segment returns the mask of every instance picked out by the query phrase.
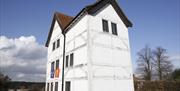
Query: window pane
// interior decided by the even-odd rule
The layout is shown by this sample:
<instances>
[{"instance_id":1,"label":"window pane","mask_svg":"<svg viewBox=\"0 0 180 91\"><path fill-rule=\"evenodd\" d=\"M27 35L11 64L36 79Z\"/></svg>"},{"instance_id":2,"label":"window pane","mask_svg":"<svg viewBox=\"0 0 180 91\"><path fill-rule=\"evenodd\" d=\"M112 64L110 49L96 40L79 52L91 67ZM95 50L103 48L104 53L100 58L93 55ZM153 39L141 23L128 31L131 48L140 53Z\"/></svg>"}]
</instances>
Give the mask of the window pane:
<instances>
[{"instance_id":1,"label":"window pane","mask_svg":"<svg viewBox=\"0 0 180 91\"><path fill-rule=\"evenodd\" d=\"M56 78L59 77L60 70L59 67L59 60L56 60L56 64L55 75Z\"/></svg>"},{"instance_id":2,"label":"window pane","mask_svg":"<svg viewBox=\"0 0 180 91\"><path fill-rule=\"evenodd\" d=\"M103 30L105 32L109 32L108 23L108 21L106 20L102 20Z\"/></svg>"},{"instance_id":3,"label":"window pane","mask_svg":"<svg viewBox=\"0 0 180 91\"><path fill-rule=\"evenodd\" d=\"M70 91L71 84L70 81L67 81L65 85L65 91Z\"/></svg>"},{"instance_id":4,"label":"window pane","mask_svg":"<svg viewBox=\"0 0 180 91\"><path fill-rule=\"evenodd\" d=\"M53 42L53 49L51 50L55 50L55 42Z\"/></svg>"},{"instance_id":5,"label":"window pane","mask_svg":"<svg viewBox=\"0 0 180 91\"><path fill-rule=\"evenodd\" d=\"M66 67L68 67L69 56L67 54L66 59Z\"/></svg>"},{"instance_id":6,"label":"window pane","mask_svg":"<svg viewBox=\"0 0 180 91\"><path fill-rule=\"evenodd\" d=\"M47 91L49 91L49 83L47 83Z\"/></svg>"},{"instance_id":7,"label":"window pane","mask_svg":"<svg viewBox=\"0 0 180 91\"><path fill-rule=\"evenodd\" d=\"M58 82L55 82L55 91L58 91Z\"/></svg>"},{"instance_id":8,"label":"window pane","mask_svg":"<svg viewBox=\"0 0 180 91\"><path fill-rule=\"evenodd\" d=\"M60 68L59 67L59 60L56 60L56 69Z\"/></svg>"},{"instance_id":9,"label":"window pane","mask_svg":"<svg viewBox=\"0 0 180 91\"><path fill-rule=\"evenodd\" d=\"M58 39L57 42L57 49L60 45L60 39Z\"/></svg>"},{"instance_id":10,"label":"window pane","mask_svg":"<svg viewBox=\"0 0 180 91\"><path fill-rule=\"evenodd\" d=\"M117 35L117 25L115 23L111 23L112 30L112 34Z\"/></svg>"},{"instance_id":11,"label":"window pane","mask_svg":"<svg viewBox=\"0 0 180 91\"><path fill-rule=\"evenodd\" d=\"M54 62L52 62L51 65L51 78L54 78Z\"/></svg>"},{"instance_id":12,"label":"window pane","mask_svg":"<svg viewBox=\"0 0 180 91\"><path fill-rule=\"evenodd\" d=\"M74 56L73 52L71 55L70 53L70 66L73 66Z\"/></svg>"},{"instance_id":13,"label":"window pane","mask_svg":"<svg viewBox=\"0 0 180 91\"><path fill-rule=\"evenodd\" d=\"M51 91L53 91L53 81L51 84Z\"/></svg>"}]
</instances>

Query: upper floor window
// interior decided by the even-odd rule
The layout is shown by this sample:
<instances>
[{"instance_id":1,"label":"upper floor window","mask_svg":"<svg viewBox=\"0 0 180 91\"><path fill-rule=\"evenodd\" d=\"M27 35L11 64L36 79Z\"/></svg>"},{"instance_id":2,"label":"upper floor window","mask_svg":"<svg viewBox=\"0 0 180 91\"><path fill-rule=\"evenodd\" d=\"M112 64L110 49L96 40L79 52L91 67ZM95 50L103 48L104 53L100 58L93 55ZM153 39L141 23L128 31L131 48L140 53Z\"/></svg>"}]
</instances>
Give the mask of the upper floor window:
<instances>
[{"instance_id":1,"label":"upper floor window","mask_svg":"<svg viewBox=\"0 0 180 91\"><path fill-rule=\"evenodd\" d=\"M103 19L102 21L103 31L105 32L109 32L108 21Z\"/></svg>"},{"instance_id":2,"label":"upper floor window","mask_svg":"<svg viewBox=\"0 0 180 91\"><path fill-rule=\"evenodd\" d=\"M53 42L53 49L51 50L55 50L55 42Z\"/></svg>"},{"instance_id":3,"label":"upper floor window","mask_svg":"<svg viewBox=\"0 0 180 91\"><path fill-rule=\"evenodd\" d=\"M53 42L52 50L54 51L55 49L60 47L60 39L56 40L58 41Z\"/></svg>"},{"instance_id":4,"label":"upper floor window","mask_svg":"<svg viewBox=\"0 0 180 91\"><path fill-rule=\"evenodd\" d=\"M68 67L69 65L69 55L67 55L66 58L66 62L64 63L66 63L65 67Z\"/></svg>"},{"instance_id":5,"label":"upper floor window","mask_svg":"<svg viewBox=\"0 0 180 91\"><path fill-rule=\"evenodd\" d=\"M117 35L118 35L117 32L117 24L113 23L111 23L112 30L112 34Z\"/></svg>"},{"instance_id":6,"label":"upper floor window","mask_svg":"<svg viewBox=\"0 0 180 91\"><path fill-rule=\"evenodd\" d=\"M59 66L59 60L56 60L56 64L55 71L55 77L58 78L59 76L60 71Z\"/></svg>"},{"instance_id":7,"label":"upper floor window","mask_svg":"<svg viewBox=\"0 0 180 91\"><path fill-rule=\"evenodd\" d=\"M57 42L57 49L60 45L60 39L58 39Z\"/></svg>"},{"instance_id":8,"label":"upper floor window","mask_svg":"<svg viewBox=\"0 0 180 91\"><path fill-rule=\"evenodd\" d=\"M59 60L56 60L56 69L59 69Z\"/></svg>"},{"instance_id":9,"label":"upper floor window","mask_svg":"<svg viewBox=\"0 0 180 91\"><path fill-rule=\"evenodd\" d=\"M54 62L51 62L51 70L50 77L53 78L54 78Z\"/></svg>"},{"instance_id":10,"label":"upper floor window","mask_svg":"<svg viewBox=\"0 0 180 91\"><path fill-rule=\"evenodd\" d=\"M64 66L68 67L73 66L74 62L74 54L72 52L71 54L66 56L66 63L65 61L66 65Z\"/></svg>"},{"instance_id":11,"label":"upper floor window","mask_svg":"<svg viewBox=\"0 0 180 91\"><path fill-rule=\"evenodd\" d=\"M74 54L72 54L74 53L70 54L70 66L73 66L74 62Z\"/></svg>"}]
</instances>

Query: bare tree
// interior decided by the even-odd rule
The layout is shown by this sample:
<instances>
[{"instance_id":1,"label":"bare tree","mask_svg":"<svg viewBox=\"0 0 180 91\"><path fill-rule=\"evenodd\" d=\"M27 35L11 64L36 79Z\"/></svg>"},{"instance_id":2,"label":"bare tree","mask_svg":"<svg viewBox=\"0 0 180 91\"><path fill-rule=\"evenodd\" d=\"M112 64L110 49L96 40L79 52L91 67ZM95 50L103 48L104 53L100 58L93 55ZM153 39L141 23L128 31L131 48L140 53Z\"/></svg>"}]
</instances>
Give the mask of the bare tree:
<instances>
[{"instance_id":1,"label":"bare tree","mask_svg":"<svg viewBox=\"0 0 180 91\"><path fill-rule=\"evenodd\" d=\"M136 54L138 55L137 64L138 65L137 69L138 73L140 73L142 76L144 80L151 80L152 76L152 53L151 49L147 46L144 46L146 47L142 49Z\"/></svg>"},{"instance_id":2,"label":"bare tree","mask_svg":"<svg viewBox=\"0 0 180 91\"><path fill-rule=\"evenodd\" d=\"M156 72L159 79L160 80L164 80L168 79L170 74L172 71L173 65L172 65L168 55L167 54L166 49L165 49L161 47L157 47L153 52L153 57L155 69L155 73Z\"/></svg>"}]
</instances>

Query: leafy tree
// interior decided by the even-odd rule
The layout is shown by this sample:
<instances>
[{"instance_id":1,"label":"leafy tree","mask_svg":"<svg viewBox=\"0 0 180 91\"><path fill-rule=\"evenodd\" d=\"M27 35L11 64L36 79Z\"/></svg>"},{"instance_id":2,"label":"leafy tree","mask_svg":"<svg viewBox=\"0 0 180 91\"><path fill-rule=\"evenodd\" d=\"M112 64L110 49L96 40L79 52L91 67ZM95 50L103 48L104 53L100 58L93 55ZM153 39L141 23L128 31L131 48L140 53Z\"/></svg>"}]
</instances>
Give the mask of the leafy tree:
<instances>
[{"instance_id":1,"label":"leafy tree","mask_svg":"<svg viewBox=\"0 0 180 91\"><path fill-rule=\"evenodd\" d=\"M0 70L0 82L6 82L12 80L6 75L4 75Z\"/></svg>"},{"instance_id":2,"label":"leafy tree","mask_svg":"<svg viewBox=\"0 0 180 91\"><path fill-rule=\"evenodd\" d=\"M175 80L180 81L180 67L179 69L175 69L172 73L172 79Z\"/></svg>"},{"instance_id":3,"label":"leafy tree","mask_svg":"<svg viewBox=\"0 0 180 91\"><path fill-rule=\"evenodd\" d=\"M8 86L7 82L11 80L7 75L4 75L0 70L0 91L7 91L5 90L9 87Z\"/></svg>"},{"instance_id":4,"label":"leafy tree","mask_svg":"<svg viewBox=\"0 0 180 91\"><path fill-rule=\"evenodd\" d=\"M152 53L151 49L147 46L144 46L146 47L142 49L137 53L138 57L137 62L138 68L137 69L138 73L140 73L141 74L143 79L146 80L151 80L152 76L152 61L153 63L152 57Z\"/></svg>"},{"instance_id":5,"label":"leafy tree","mask_svg":"<svg viewBox=\"0 0 180 91\"><path fill-rule=\"evenodd\" d=\"M168 55L166 51L167 50L161 47L157 47L153 52L154 68L155 72L157 75L159 80L165 80L169 79L170 73L172 72L173 66L171 63L171 62Z\"/></svg>"}]
</instances>

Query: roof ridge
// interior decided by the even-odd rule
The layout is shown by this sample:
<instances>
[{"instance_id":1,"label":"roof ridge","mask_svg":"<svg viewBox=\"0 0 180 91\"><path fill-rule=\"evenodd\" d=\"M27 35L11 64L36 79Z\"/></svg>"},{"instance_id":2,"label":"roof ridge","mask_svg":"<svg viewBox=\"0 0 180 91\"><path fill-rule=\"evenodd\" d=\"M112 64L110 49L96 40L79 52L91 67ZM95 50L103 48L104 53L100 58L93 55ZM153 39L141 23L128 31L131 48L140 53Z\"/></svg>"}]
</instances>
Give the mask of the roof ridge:
<instances>
[{"instance_id":1,"label":"roof ridge","mask_svg":"<svg viewBox=\"0 0 180 91\"><path fill-rule=\"evenodd\" d=\"M74 16L71 16L61 12L56 11L55 14L59 14L70 17L74 18Z\"/></svg>"}]
</instances>

